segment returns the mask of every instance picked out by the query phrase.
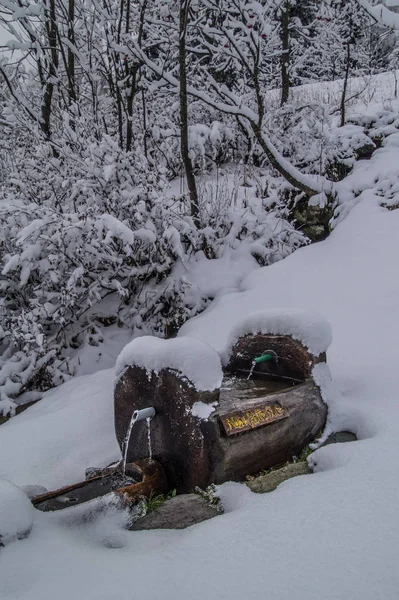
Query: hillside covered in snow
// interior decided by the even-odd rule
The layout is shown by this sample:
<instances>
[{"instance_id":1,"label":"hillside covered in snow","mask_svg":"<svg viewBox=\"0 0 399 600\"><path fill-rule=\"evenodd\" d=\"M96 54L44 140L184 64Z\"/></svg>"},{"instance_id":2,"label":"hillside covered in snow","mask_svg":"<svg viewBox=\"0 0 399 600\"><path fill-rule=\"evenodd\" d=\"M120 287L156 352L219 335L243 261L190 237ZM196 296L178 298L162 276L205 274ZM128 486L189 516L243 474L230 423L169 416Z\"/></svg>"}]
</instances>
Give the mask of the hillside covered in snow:
<instances>
[{"instance_id":1,"label":"hillside covered in snow","mask_svg":"<svg viewBox=\"0 0 399 600\"><path fill-rule=\"evenodd\" d=\"M258 596L263 590L277 598L360 598L396 598L398 583L395 565L399 536L396 515L397 480L396 471L398 407L396 390L399 384L395 350L399 334L397 269L399 212L382 207L378 189L364 186L364 177L359 175L358 184L364 188L361 198L326 241L298 250L294 255L270 267L256 269L243 280L239 290L224 294L203 314L188 322L180 333L200 338L218 350L226 344L226 331L242 315L267 307L307 308L325 316L331 323L334 340L327 357L334 383L329 389L329 430L351 430L359 437L356 443L328 446L315 451L309 458L315 473L287 482L270 495L256 496L241 484L226 484L219 490L226 514L183 532L163 531L129 533L122 530L116 515L111 514L82 528L55 514L36 514L31 537L1 550L2 587L5 598L95 597L117 597L134 584L134 592L153 598L160 594L182 598ZM82 478L84 466L109 463L119 457L113 430L112 405L113 370L74 379L49 394L35 406L1 427L0 475L20 485L36 484L54 487ZM386 179L388 155L395 166L395 133L367 165L369 180L393 184L393 170ZM102 545L103 538L117 535L119 548L112 550ZM359 162L353 174L362 174L366 166Z\"/></svg>"},{"instance_id":2,"label":"hillside covered in snow","mask_svg":"<svg viewBox=\"0 0 399 600\"><path fill-rule=\"evenodd\" d=\"M397 467L399 423L397 350L399 335L399 191L398 8L393 0L258 1L90 2L83 0L9 1L0 10L0 111L0 595L3 600L115 600L127 595L147 598L228 600L268 598L279 600L397 600L399 536ZM281 399L310 389L310 409L303 408L302 422L319 406L325 426L304 434L299 454L290 447L282 469L301 464L302 474L273 487L271 493L254 493L248 485L281 469L279 461L231 481L221 472L240 460L239 448L266 431L277 431L292 415ZM220 462L211 479L219 485L197 492L213 509L212 518L183 529L132 530L137 522L187 493L172 488L166 451L180 435L188 443L173 464L205 474L211 460ZM100 486L121 471L124 492L97 493L78 506L42 511L49 490L66 505L71 485L88 478ZM262 405L250 398L246 415L239 407L261 363L271 386ZM144 467L163 460L162 496L147 490ZM143 479L137 482L127 459L132 438L145 449L136 462ZM230 370L234 350L238 368L245 364L237 398ZM135 482L147 491L127 503L126 487ZM234 410L223 412L222 395L232 391ZM352 442L324 444L343 431ZM232 449L225 466L214 448ZM213 450L206 456L204 439Z\"/></svg>"}]
</instances>

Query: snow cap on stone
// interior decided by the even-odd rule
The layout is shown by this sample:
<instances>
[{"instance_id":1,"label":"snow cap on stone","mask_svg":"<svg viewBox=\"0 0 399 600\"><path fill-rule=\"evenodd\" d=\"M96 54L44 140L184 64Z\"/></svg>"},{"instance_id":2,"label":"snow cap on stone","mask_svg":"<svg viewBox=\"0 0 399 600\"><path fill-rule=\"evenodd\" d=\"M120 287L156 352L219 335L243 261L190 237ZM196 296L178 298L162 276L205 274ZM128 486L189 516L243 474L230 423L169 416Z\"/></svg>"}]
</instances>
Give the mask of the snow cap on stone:
<instances>
[{"instance_id":1,"label":"snow cap on stone","mask_svg":"<svg viewBox=\"0 0 399 600\"><path fill-rule=\"evenodd\" d=\"M117 380L126 367L133 366L144 368L149 373L153 372L158 373L164 369L170 369L178 371L191 382L198 391L212 391L220 387L223 376L220 358L217 352L209 345L197 339L186 337L175 338L166 340L150 336L144 336L135 339L124 347L117 359L115 370Z\"/></svg>"},{"instance_id":2,"label":"snow cap on stone","mask_svg":"<svg viewBox=\"0 0 399 600\"><path fill-rule=\"evenodd\" d=\"M4 545L16 539L22 539L28 535L32 527L34 510L32 505L26 494L22 490L12 483L7 480L0 480L0 545Z\"/></svg>"},{"instance_id":3,"label":"snow cap on stone","mask_svg":"<svg viewBox=\"0 0 399 600\"><path fill-rule=\"evenodd\" d=\"M240 337L250 334L260 334L287 335L300 342L307 348L312 355L317 356L326 351L332 342L332 333L330 324L327 320L316 313L297 309L271 309L254 312L239 321L235 326L230 333L224 350L222 353L222 360L223 364L227 364L233 347Z\"/></svg>"}]
</instances>

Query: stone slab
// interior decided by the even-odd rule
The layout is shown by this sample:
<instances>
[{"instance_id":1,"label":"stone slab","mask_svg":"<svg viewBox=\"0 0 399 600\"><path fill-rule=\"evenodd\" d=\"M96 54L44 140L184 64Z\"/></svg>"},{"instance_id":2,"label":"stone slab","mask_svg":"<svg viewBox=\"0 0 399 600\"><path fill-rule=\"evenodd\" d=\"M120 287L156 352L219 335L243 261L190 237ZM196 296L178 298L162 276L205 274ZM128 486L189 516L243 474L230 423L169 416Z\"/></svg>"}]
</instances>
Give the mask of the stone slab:
<instances>
[{"instance_id":1,"label":"stone slab","mask_svg":"<svg viewBox=\"0 0 399 600\"><path fill-rule=\"evenodd\" d=\"M311 474L311 470L306 462L295 463L286 465L280 469L274 470L267 474L259 476L252 480L246 482L246 484L254 493L267 493L273 491L283 482L296 476Z\"/></svg>"},{"instance_id":2,"label":"stone slab","mask_svg":"<svg viewBox=\"0 0 399 600\"><path fill-rule=\"evenodd\" d=\"M212 518L222 513L217 507L212 505L198 494L183 494L167 500L160 506L137 521L131 526L130 530L173 529L183 529Z\"/></svg>"}]
</instances>

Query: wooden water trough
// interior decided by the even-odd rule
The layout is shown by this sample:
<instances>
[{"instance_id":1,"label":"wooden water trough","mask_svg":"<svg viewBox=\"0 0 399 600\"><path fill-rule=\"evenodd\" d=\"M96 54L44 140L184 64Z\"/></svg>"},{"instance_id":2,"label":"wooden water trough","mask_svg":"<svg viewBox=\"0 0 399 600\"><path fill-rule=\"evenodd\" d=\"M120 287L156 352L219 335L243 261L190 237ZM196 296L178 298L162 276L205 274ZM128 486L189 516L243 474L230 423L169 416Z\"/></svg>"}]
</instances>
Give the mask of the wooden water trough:
<instances>
[{"instance_id":1,"label":"wooden water trough","mask_svg":"<svg viewBox=\"0 0 399 600\"><path fill-rule=\"evenodd\" d=\"M287 335L249 334L239 338L232 348L225 368L221 385L213 391L198 391L185 374L168 367L155 372L134 364L125 368L116 382L114 398L116 435L122 452L126 451L128 461L133 462L148 457L148 423L135 423L133 434L127 442L127 433L133 411L152 406L156 414L151 423L151 438L152 456L165 470L170 488L175 488L181 493L191 491L197 486L205 488L212 483L219 484L229 480L239 481L264 469L278 465L299 455L304 447L315 438L324 426L327 415L327 407L322 399L320 391L312 377L312 370L316 363L325 361L325 355L321 353L316 357L300 342ZM166 340L172 347L174 340Z\"/></svg>"},{"instance_id":2,"label":"wooden water trough","mask_svg":"<svg viewBox=\"0 0 399 600\"><path fill-rule=\"evenodd\" d=\"M124 475L118 465L112 468L99 469L98 474L83 481L43 494L32 499L33 506L42 511L55 511L74 506L111 494L117 495L122 505L128 505L135 502L141 496L148 497L152 494L166 494L168 486L166 477L162 466L154 460L147 458L127 465Z\"/></svg>"}]
</instances>

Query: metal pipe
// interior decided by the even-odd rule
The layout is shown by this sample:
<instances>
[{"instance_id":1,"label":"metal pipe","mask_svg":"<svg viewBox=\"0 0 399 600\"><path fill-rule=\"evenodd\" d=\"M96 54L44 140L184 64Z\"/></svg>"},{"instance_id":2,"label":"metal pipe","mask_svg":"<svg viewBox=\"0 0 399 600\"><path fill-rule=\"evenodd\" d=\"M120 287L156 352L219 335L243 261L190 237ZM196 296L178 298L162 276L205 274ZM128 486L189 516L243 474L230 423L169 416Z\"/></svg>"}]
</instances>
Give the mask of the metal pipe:
<instances>
[{"instance_id":1,"label":"metal pipe","mask_svg":"<svg viewBox=\"0 0 399 600\"><path fill-rule=\"evenodd\" d=\"M150 419L150 420L155 416L156 412L154 408L153 407L149 407L143 409L134 411L133 416L133 420L134 422L139 421L146 419Z\"/></svg>"},{"instance_id":2,"label":"metal pipe","mask_svg":"<svg viewBox=\"0 0 399 600\"><path fill-rule=\"evenodd\" d=\"M252 371L251 375L252 374L258 375L262 375L263 378L268 377L269 377L292 381L298 383L304 383L305 380L277 374L274 374L269 372L259 371ZM237 372L248 373L248 370L244 369L236 369Z\"/></svg>"}]
</instances>

